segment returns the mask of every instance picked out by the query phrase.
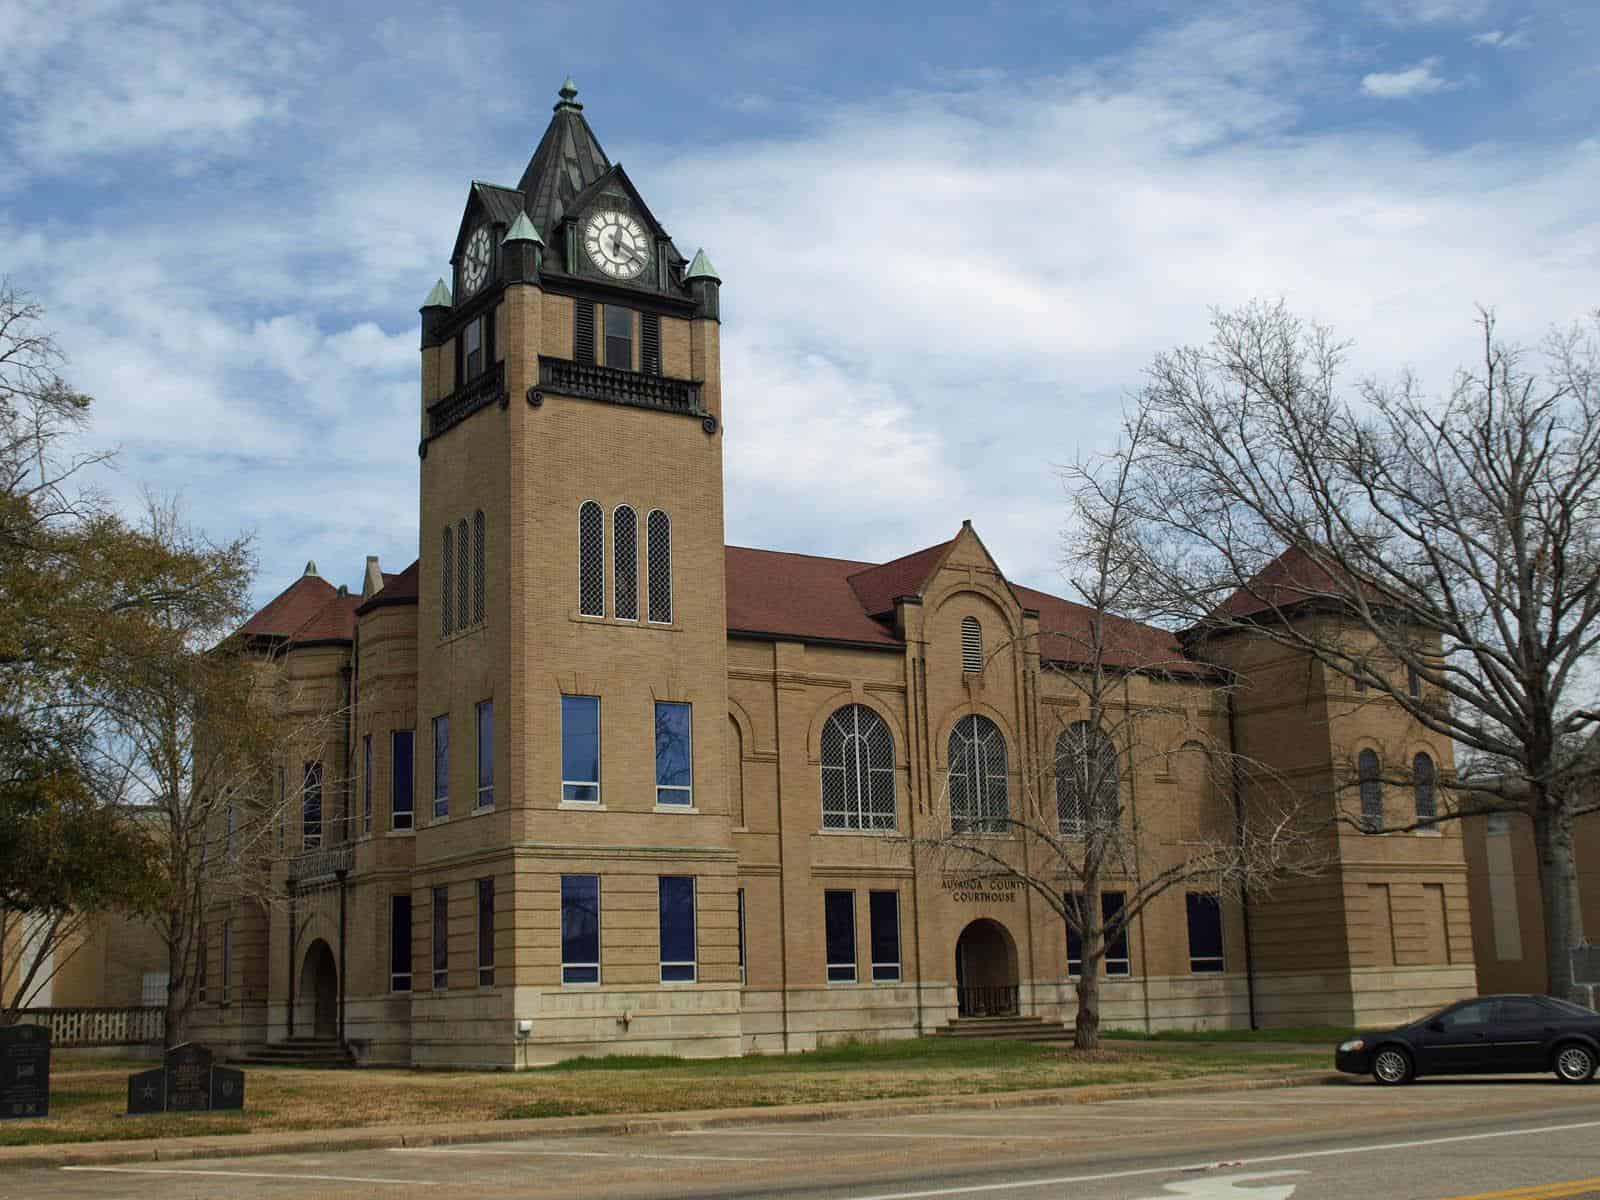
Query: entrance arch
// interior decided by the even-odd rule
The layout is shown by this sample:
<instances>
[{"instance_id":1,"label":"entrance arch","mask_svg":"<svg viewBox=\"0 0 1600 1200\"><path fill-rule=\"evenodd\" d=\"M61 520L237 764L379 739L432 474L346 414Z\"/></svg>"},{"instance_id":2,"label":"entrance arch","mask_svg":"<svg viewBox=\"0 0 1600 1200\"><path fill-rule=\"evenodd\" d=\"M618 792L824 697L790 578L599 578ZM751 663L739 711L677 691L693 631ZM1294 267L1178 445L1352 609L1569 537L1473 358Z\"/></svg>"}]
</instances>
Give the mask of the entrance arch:
<instances>
[{"instance_id":1,"label":"entrance arch","mask_svg":"<svg viewBox=\"0 0 1600 1200\"><path fill-rule=\"evenodd\" d=\"M1019 976L1015 943L1007 928L988 917L972 920L964 929L956 942L956 971L959 1015L963 1017L1013 1015L1018 1013Z\"/></svg>"},{"instance_id":2,"label":"entrance arch","mask_svg":"<svg viewBox=\"0 0 1600 1200\"><path fill-rule=\"evenodd\" d=\"M337 966L334 955L327 942L318 938L307 948L300 975L300 1009L309 1009L314 1037L331 1039L338 1036L337 1000L338 996Z\"/></svg>"}]
</instances>

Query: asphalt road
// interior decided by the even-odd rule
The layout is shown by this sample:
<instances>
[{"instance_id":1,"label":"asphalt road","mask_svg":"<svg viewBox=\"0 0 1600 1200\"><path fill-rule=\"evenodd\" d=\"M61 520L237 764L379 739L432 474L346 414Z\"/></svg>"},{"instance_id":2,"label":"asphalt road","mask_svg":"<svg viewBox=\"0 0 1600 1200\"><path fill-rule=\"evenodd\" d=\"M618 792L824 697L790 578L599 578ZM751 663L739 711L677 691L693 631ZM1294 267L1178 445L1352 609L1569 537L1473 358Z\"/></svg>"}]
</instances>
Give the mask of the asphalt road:
<instances>
[{"instance_id":1,"label":"asphalt road","mask_svg":"<svg viewBox=\"0 0 1600 1200\"><path fill-rule=\"evenodd\" d=\"M938 1113L877 1119L717 1128L683 1133L552 1138L446 1147L10 1171L0 1178L0 1197L73 1200L315 1197L326 1200L362 1197L493 1198L582 1197L586 1199L788 1197L798 1200L1128 1200L1351 1200L1509 1200L1600 1199L1600 1086L1564 1087L1545 1078L1423 1082L1406 1089L1381 1089L1369 1083Z\"/></svg>"}]
</instances>

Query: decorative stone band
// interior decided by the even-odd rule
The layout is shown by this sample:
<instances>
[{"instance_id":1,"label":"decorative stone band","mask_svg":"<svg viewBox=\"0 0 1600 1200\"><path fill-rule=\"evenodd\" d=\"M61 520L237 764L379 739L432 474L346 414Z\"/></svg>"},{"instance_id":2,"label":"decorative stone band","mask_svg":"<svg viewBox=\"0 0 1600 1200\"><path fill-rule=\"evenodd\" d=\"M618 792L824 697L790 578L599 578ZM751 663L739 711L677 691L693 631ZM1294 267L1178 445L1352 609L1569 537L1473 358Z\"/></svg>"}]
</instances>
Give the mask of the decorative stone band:
<instances>
[{"instance_id":1,"label":"decorative stone band","mask_svg":"<svg viewBox=\"0 0 1600 1200\"><path fill-rule=\"evenodd\" d=\"M352 844L344 844L307 851L290 858L287 875L290 883L303 884L322 882L336 878L339 871L347 872L352 869L354 856Z\"/></svg>"},{"instance_id":2,"label":"decorative stone band","mask_svg":"<svg viewBox=\"0 0 1600 1200\"><path fill-rule=\"evenodd\" d=\"M429 424L428 433L429 439L437 437L479 410L495 402L506 404L505 362L501 359L491 367L457 389L449 395L429 406L428 411Z\"/></svg>"},{"instance_id":3,"label":"decorative stone band","mask_svg":"<svg viewBox=\"0 0 1600 1200\"><path fill-rule=\"evenodd\" d=\"M539 360L539 389L556 394L687 415L701 420L708 434L716 431L716 420L701 407L700 384L697 382L542 356ZM530 391L529 402L536 407L542 403L543 396Z\"/></svg>"}]
</instances>

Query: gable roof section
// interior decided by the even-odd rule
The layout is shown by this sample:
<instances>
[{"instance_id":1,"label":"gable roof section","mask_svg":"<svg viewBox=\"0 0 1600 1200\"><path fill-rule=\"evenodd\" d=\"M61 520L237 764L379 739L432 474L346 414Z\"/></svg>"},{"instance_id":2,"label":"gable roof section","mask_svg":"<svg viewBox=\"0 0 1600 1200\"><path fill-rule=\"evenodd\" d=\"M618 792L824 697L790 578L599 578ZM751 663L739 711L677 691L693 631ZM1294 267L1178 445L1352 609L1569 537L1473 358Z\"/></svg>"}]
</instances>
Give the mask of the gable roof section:
<instances>
[{"instance_id":1,"label":"gable roof section","mask_svg":"<svg viewBox=\"0 0 1600 1200\"><path fill-rule=\"evenodd\" d=\"M856 561L731 546L726 548L727 624L730 633L755 633L804 640L811 639L897 647L903 644L890 628L869 616L850 584L850 576L874 564Z\"/></svg>"},{"instance_id":2,"label":"gable roof section","mask_svg":"<svg viewBox=\"0 0 1600 1200\"><path fill-rule=\"evenodd\" d=\"M378 608L395 605L416 604L418 596L418 573L420 560L416 560L401 572L393 574L384 572L384 586L355 609L355 615L359 616Z\"/></svg>"},{"instance_id":3,"label":"gable roof section","mask_svg":"<svg viewBox=\"0 0 1600 1200\"><path fill-rule=\"evenodd\" d=\"M356 624L356 612L361 604L359 595L336 592L292 634L289 640L291 647L324 643L348 643L353 641Z\"/></svg>"},{"instance_id":4,"label":"gable roof section","mask_svg":"<svg viewBox=\"0 0 1600 1200\"><path fill-rule=\"evenodd\" d=\"M1249 586L1237 590L1208 614L1196 629L1203 629L1319 601L1340 606L1353 589L1350 584L1341 582L1301 547L1290 547L1260 570L1252 579ZM1384 595L1381 589L1370 584L1356 581L1368 603L1383 603Z\"/></svg>"},{"instance_id":5,"label":"gable roof section","mask_svg":"<svg viewBox=\"0 0 1600 1200\"><path fill-rule=\"evenodd\" d=\"M954 541L950 540L851 574L849 582L861 606L872 616L893 615L895 600L900 597L920 594Z\"/></svg>"},{"instance_id":6,"label":"gable roof section","mask_svg":"<svg viewBox=\"0 0 1600 1200\"><path fill-rule=\"evenodd\" d=\"M287 638L316 615L336 594L336 589L322 577L311 574L303 574L248 619L237 632L247 637L278 637Z\"/></svg>"}]
</instances>

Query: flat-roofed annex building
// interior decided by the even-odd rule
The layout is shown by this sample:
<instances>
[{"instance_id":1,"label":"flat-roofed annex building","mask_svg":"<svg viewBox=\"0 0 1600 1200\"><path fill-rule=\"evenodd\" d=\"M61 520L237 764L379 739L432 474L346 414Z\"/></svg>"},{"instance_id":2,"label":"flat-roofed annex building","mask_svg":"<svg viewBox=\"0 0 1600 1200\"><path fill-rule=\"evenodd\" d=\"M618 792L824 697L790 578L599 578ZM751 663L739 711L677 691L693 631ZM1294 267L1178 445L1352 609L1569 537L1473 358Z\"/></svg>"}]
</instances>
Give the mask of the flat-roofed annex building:
<instances>
[{"instance_id":1,"label":"flat-roofed annex building","mask_svg":"<svg viewBox=\"0 0 1600 1200\"><path fill-rule=\"evenodd\" d=\"M283 762L282 903L212 913L196 1036L234 1050L308 1036L343 1038L364 1062L523 1066L584 1053L796 1051L844 1037L906 1036L938 1029L975 998L1070 1023L1073 963L1060 921L1028 891L952 874L913 851L914 840L946 822L952 769L989 805L1017 795L1083 713L1052 657L1050 634L1082 626L1084 609L1008 581L973 528L952 518L950 539L883 564L724 545L719 278L706 255L682 256L626 173L601 150L569 82L518 185L471 184L445 280L421 308L419 558L395 574L369 559L359 595L332 586L310 567L244 627L272 656L290 710L347 712ZM1399 1016L1474 990L1461 837L1450 827L1396 838L1330 832L1331 870L1258 899L1249 914L1192 887L1165 894L1138 919L1106 961L1105 1024L1151 1028L1269 1023L1360 1022ZM1449 770L1449 746L1302 660L1250 643L1214 645L1215 663L1194 660L1170 633L1122 622L1123 665L1168 664L1129 683L1158 718L1140 726L1158 752L1119 783L1158 857L1184 854L1185 828L1231 818L1233 798L1212 787L1203 756L1230 739L1315 790L1363 751ZM1216 683L1223 667L1247 667L1251 686L1232 703Z\"/></svg>"}]
</instances>

